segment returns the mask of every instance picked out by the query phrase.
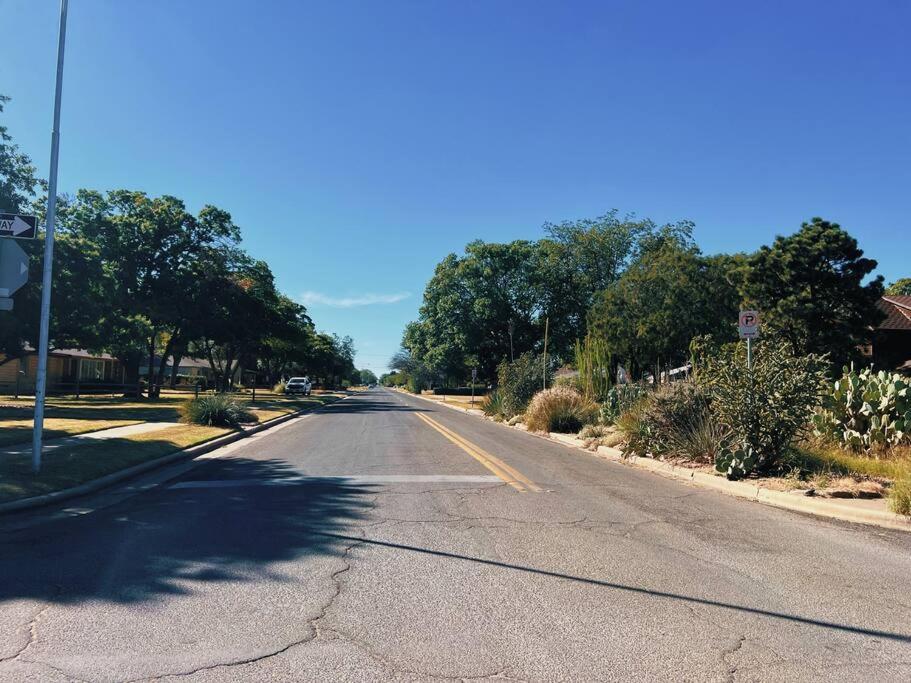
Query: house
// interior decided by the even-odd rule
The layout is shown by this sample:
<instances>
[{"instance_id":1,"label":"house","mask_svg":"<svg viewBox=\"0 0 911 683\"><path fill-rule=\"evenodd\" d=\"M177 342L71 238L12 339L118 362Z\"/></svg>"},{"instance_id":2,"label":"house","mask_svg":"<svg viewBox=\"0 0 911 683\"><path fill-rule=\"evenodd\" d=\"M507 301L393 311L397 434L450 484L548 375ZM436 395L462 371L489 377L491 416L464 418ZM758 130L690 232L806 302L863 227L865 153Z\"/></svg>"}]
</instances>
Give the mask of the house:
<instances>
[{"instance_id":1,"label":"house","mask_svg":"<svg viewBox=\"0 0 911 683\"><path fill-rule=\"evenodd\" d=\"M180 358L180 362L177 368L176 376L185 376L191 378L202 377L208 380L212 379L212 371L211 366L207 360L189 357ZM173 357L166 363L164 376L169 379L174 373L173 366ZM141 377L147 377L149 368L147 361L145 364L140 367L139 372ZM156 357L156 371L160 368L161 358Z\"/></svg>"},{"instance_id":2,"label":"house","mask_svg":"<svg viewBox=\"0 0 911 683\"><path fill-rule=\"evenodd\" d=\"M124 381L124 368L118 360L106 353L94 353L80 349L54 349L49 352L47 372L47 389L49 393L75 390L78 385L81 389L96 386L122 385ZM25 356L5 362L5 356L0 355L0 394L9 394L19 392L29 394L34 393L37 374L37 352L28 348Z\"/></svg>"},{"instance_id":3,"label":"house","mask_svg":"<svg viewBox=\"0 0 911 683\"><path fill-rule=\"evenodd\" d=\"M871 345L865 349L877 367L886 370L897 370L911 374L911 296L903 295L885 295L877 303L877 307L887 316L873 331Z\"/></svg>"}]
</instances>

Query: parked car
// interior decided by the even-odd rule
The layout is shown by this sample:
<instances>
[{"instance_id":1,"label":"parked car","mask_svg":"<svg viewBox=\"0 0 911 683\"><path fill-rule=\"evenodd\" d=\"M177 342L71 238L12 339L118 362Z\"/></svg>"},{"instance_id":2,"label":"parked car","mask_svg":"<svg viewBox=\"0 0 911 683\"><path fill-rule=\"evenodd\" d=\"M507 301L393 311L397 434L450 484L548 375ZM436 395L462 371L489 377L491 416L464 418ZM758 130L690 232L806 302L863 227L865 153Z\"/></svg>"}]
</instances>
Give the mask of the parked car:
<instances>
[{"instance_id":1,"label":"parked car","mask_svg":"<svg viewBox=\"0 0 911 683\"><path fill-rule=\"evenodd\" d=\"M285 385L285 393L290 395L293 394L298 394L306 396L310 396L312 385L308 377L291 377Z\"/></svg>"}]
</instances>

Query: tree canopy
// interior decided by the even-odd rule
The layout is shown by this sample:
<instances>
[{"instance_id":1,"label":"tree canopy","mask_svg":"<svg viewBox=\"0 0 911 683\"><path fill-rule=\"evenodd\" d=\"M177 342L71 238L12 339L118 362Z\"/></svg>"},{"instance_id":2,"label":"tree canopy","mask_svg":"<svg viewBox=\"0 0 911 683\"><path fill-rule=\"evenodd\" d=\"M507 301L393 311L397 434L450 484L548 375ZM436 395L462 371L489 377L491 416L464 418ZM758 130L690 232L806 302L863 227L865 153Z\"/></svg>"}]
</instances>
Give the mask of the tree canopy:
<instances>
[{"instance_id":1,"label":"tree canopy","mask_svg":"<svg viewBox=\"0 0 911 683\"><path fill-rule=\"evenodd\" d=\"M806 223L793 235L777 237L771 246L763 246L748 259L741 286L745 304L762 312L763 328L788 340L797 355L830 353L830 360L839 367L857 354L856 349L868 338L869 332L884 317L875 304L883 293L883 277L868 279L878 263L864 256L855 239L838 225L817 217Z\"/></svg>"}]
</instances>

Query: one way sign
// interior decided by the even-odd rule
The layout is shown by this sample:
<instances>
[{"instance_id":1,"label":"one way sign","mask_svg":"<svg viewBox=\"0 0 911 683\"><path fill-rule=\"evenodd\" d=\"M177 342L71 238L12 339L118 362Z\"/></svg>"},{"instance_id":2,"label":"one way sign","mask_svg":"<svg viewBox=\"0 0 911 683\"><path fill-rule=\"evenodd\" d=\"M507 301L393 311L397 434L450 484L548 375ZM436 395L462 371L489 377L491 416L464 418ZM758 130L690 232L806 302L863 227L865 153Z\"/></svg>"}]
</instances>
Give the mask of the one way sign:
<instances>
[{"instance_id":1,"label":"one way sign","mask_svg":"<svg viewBox=\"0 0 911 683\"><path fill-rule=\"evenodd\" d=\"M37 234L37 218L33 216L4 213L0 213L0 237L9 237L23 239L34 239Z\"/></svg>"}]
</instances>

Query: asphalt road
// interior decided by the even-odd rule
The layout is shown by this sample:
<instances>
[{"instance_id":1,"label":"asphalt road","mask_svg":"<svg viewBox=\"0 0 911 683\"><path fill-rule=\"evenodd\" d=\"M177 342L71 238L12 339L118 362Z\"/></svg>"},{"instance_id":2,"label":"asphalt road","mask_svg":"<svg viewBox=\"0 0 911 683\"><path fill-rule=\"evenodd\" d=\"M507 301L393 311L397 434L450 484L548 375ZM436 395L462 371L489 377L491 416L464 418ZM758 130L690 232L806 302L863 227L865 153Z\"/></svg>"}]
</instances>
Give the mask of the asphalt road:
<instances>
[{"instance_id":1,"label":"asphalt road","mask_svg":"<svg viewBox=\"0 0 911 683\"><path fill-rule=\"evenodd\" d=\"M277 681L498 679L539 681L656 680L911 680L911 536L812 518L694 488L403 395L376 389L231 446L215 456L67 508L0 519L0 681L126 681L177 678L195 681Z\"/></svg>"}]
</instances>

